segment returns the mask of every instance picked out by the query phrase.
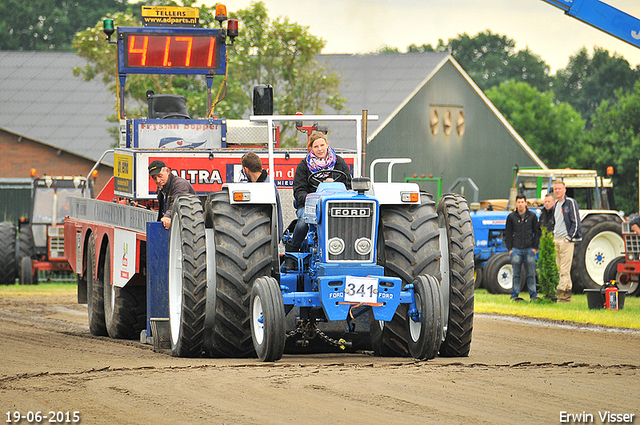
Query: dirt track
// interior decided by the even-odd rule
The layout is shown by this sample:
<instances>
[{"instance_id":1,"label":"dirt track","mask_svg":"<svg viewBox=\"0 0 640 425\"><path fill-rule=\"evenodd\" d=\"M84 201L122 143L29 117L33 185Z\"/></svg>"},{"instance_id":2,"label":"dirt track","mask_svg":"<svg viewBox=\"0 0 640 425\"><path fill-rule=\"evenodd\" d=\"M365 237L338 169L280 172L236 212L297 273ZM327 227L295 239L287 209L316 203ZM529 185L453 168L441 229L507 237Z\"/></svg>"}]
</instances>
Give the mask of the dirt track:
<instances>
[{"instance_id":1,"label":"dirt track","mask_svg":"<svg viewBox=\"0 0 640 425\"><path fill-rule=\"evenodd\" d=\"M121 341L92 337L87 329L86 306L76 304L73 296L50 296L46 297L4 296L0 301L0 421L7 423L7 413L41 411L46 418L40 423L49 423L49 412L78 411L83 424L371 424L561 424L561 414L593 414L593 423L600 423L599 412L634 414L633 423L640 423L640 334L526 323L503 318L476 316L471 354L468 358L438 358L424 363L404 358L378 358L365 354L286 355L276 364L262 364L254 359L235 360L174 358L134 341Z\"/></svg>"}]
</instances>

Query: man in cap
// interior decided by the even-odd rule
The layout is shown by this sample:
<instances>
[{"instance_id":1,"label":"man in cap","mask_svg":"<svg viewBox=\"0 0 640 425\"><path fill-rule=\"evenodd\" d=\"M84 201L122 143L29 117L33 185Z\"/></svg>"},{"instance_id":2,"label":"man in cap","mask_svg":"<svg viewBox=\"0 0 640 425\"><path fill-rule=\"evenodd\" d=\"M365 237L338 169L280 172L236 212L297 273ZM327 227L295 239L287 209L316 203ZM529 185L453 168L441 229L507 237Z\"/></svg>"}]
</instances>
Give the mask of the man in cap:
<instances>
[{"instance_id":1,"label":"man in cap","mask_svg":"<svg viewBox=\"0 0 640 425\"><path fill-rule=\"evenodd\" d=\"M158 187L159 213L158 220L162 222L166 230L170 227L171 220L172 206L175 199L178 195L185 194L196 194L195 190L189 182L183 178L172 173L163 161L155 160L148 166L149 174Z\"/></svg>"}]
</instances>

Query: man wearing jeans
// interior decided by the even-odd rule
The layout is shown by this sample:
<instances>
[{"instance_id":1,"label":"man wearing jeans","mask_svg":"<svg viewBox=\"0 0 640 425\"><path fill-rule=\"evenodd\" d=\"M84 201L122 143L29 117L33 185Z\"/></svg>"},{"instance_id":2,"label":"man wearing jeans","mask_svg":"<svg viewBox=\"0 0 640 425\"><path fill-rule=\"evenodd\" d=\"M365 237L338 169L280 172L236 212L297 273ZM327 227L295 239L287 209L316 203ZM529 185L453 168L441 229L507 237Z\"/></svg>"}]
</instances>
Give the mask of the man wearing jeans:
<instances>
[{"instance_id":1,"label":"man wearing jeans","mask_svg":"<svg viewBox=\"0 0 640 425\"><path fill-rule=\"evenodd\" d=\"M526 266L527 274L527 285L530 301L538 301L536 286L536 254L539 246L541 231L536 214L527 209L526 198L523 194L516 195L516 210L509 215L506 222L505 240L510 256L511 263L513 270L513 280L511 298L512 301L518 302L524 300L519 297L521 286L521 281L520 277L523 262Z\"/></svg>"}]
</instances>

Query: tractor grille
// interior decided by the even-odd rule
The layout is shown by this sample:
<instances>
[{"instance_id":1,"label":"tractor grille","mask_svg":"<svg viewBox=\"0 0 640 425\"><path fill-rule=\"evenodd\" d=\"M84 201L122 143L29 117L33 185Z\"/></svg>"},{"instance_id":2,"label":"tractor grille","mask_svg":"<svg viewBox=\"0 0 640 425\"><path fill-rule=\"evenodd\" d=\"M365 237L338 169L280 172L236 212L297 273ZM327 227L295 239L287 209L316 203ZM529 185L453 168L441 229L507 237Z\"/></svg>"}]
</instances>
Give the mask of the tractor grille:
<instances>
[{"instance_id":1,"label":"tractor grille","mask_svg":"<svg viewBox=\"0 0 640 425\"><path fill-rule=\"evenodd\" d=\"M372 262L374 258L375 227L377 210L375 202L369 201L350 202L330 201L327 204L326 236L327 262ZM330 245L332 241L343 244L342 252L335 254L331 253ZM362 248L368 244L371 246L367 253L361 254L356 249L356 243Z\"/></svg>"},{"instance_id":2,"label":"tractor grille","mask_svg":"<svg viewBox=\"0 0 640 425\"><path fill-rule=\"evenodd\" d=\"M628 259L635 261L640 260L640 236L638 235L630 229L629 222L622 222L622 230L624 237L625 241L625 245ZM629 258L629 254L633 254L633 259Z\"/></svg>"}]
</instances>

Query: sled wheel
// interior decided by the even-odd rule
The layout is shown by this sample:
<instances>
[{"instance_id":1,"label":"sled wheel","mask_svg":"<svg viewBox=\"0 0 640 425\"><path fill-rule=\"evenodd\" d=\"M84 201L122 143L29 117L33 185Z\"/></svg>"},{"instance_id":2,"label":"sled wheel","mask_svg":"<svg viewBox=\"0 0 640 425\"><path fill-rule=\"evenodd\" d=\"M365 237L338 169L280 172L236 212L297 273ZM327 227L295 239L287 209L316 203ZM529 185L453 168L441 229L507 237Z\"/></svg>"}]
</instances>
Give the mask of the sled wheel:
<instances>
[{"instance_id":1,"label":"sled wheel","mask_svg":"<svg viewBox=\"0 0 640 425\"><path fill-rule=\"evenodd\" d=\"M107 243L104 249L104 259L102 271L104 290L104 299L105 321L107 331L110 337L116 339L134 339L138 338L140 333L146 326L146 310L145 287L141 286L134 286L116 287L111 281L111 262L109 246Z\"/></svg>"},{"instance_id":2,"label":"sled wheel","mask_svg":"<svg viewBox=\"0 0 640 425\"><path fill-rule=\"evenodd\" d=\"M581 293L583 289L599 289L603 283L603 276L607 265L617 257L624 254L624 241L621 234L621 221L618 216L610 214L590 215L582 222L582 241L575 243L573 261L571 269L571 277L574 289L577 293Z\"/></svg>"},{"instance_id":3,"label":"sled wheel","mask_svg":"<svg viewBox=\"0 0 640 425\"><path fill-rule=\"evenodd\" d=\"M442 322L442 303L439 282L432 276L422 275L415 278L412 284L417 312L418 317L412 317L410 309L407 320L408 328L408 347L412 356L417 359L432 359L437 356L442 340L443 327Z\"/></svg>"},{"instance_id":4,"label":"sled wheel","mask_svg":"<svg viewBox=\"0 0 640 425\"><path fill-rule=\"evenodd\" d=\"M100 276L96 277L96 257L95 236L91 234L88 241L86 259L86 274L88 298L88 308L89 326L91 334L97 336L108 336L105 322L104 303L104 296L103 283Z\"/></svg>"},{"instance_id":5,"label":"sled wheel","mask_svg":"<svg viewBox=\"0 0 640 425\"><path fill-rule=\"evenodd\" d=\"M250 304L251 318L251 329L253 344L259 359L264 362L272 362L280 359L283 355L286 337L285 336L285 318L284 305L279 285L275 278L264 276L257 279L252 287Z\"/></svg>"}]
</instances>

